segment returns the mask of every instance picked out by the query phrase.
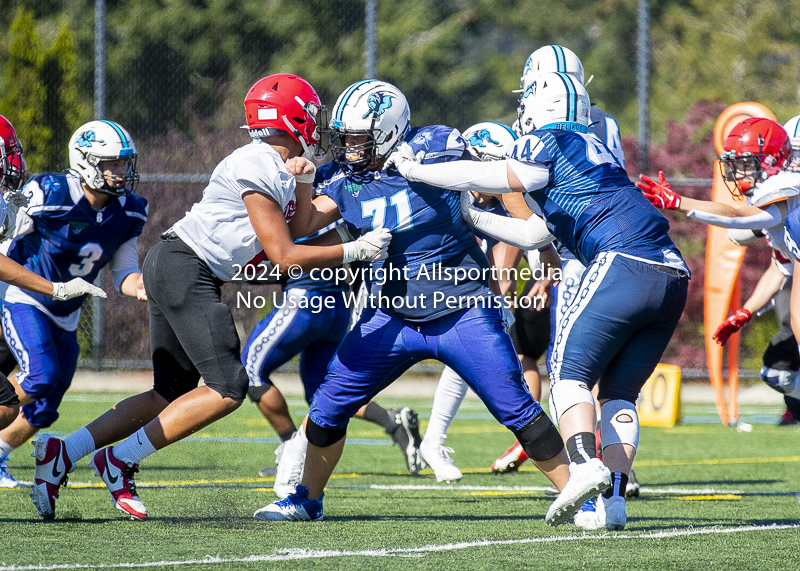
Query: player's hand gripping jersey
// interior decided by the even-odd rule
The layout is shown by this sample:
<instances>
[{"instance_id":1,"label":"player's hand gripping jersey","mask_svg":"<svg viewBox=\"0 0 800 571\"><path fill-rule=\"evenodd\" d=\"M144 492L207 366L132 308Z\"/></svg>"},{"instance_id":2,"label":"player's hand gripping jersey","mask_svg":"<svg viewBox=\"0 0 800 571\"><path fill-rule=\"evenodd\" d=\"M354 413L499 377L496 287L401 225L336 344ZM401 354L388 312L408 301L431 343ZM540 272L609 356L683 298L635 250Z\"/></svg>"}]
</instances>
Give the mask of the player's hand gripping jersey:
<instances>
[{"instance_id":1,"label":"player's hand gripping jersey","mask_svg":"<svg viewBox=\"0 0 800 571\"><path fill-rule=\"evenodd\" d=\"M33 177L23 189L30 203L18 216L15 237L10 246L8 256L33 272L53 282L65 282L78 277L92 283L102 268L108 263L117 289L128 274L139 271L136 239L141 233L147 218L147 200L128 191L99 211L91 207L81 187L79 179L71 174L60 175L46 174ZM9 286L4 299L8 302L34 305L46 313L65 329L74 330L77 326L80 307L86 295L64 301L55 301L51 297L23 291L14 286Z\"/></svg>"},{"instance_id":2,"label":"player's hand gripping jersey","mask_svg":"<svg viewBox=\"0 0 800 571\"><path fill-rule=\"evenodd\" d=\"M318 169L315 185L319 193L329 196L336 204L351 234L356 237L371 230L385 227L391 230L393 237L389 247L389 256L385 261L373 263L373 278L379 268L385 269L387 281L380 291L382 296L404 298L404 302L396 307L381 305L385 311L413 321L429 320L459 310L445 307L442 303L433 308L433 293L439 292L447 297L474 296L488 296L489 263L477 242L471 227L460 216L460 193L447 191L421 183L409 182L394 169L358 173L346 172L334 161ZM457 130L442 125L411 129L406 139L415 154L423 153L422 164L429 164L470 158L466 143ZM452 274L454 268L480 269L482 279L455 281ZM379 292L377 287L372 289L373 295Z\"/></svg>"},{"instance_id":3,"label":"player's hand gripping jersey","mask_svg":"<svg viewBox=\"0 0 800 571\"><path fill-rule=\"evenodd\" d=\"M669 223L649 202L633 184L606 146L590 133L554 129L537 131L518 139L510 154L510 165L528 192L526 200L533 210L544 217L548 227L560 243L573 253L584 265L588 265L599 253L611 251L652 263L672 267L689 273L678 250L668 235Z\"/></svg>"}]
</instances>

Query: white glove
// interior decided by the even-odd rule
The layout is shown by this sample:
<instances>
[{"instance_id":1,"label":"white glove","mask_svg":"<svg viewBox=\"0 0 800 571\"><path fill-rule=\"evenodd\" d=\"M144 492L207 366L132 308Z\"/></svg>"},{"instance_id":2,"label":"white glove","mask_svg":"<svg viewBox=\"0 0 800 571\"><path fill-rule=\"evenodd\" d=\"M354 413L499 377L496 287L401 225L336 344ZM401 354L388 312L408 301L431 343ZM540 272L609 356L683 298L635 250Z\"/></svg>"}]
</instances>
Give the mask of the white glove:
<instances>
[{"instance_id":1,"label":"white glove","mask_svg":"<svg viewBox=\"0 0 800 571\"><path fill-rule=\"evenodd\" d=\"M369 262L382 260L388 258L388 247L392 237L390 232L386 227L368 232L354 241L343 244L344 254L342 263L348 263L354 261L369 261Z\"/></svg>"},{"instance_id":2,"label":"white glove","mask_svg":"<svg viewBox=\"0 0 800 571\"><path fill-rule=\"evenodd\" d=\"M86 294L102 298L107 298L106 293L100 288L95 286L81 278L75 278L67 282L53 282L53 294L52 298L55 300L64 301Z\"/></svg>"},{"instance_id":3,"label":"white glove","mask_svg":"<svg viewBox=\"0 0 800 571\"><path fill-rule=\"evenodd\" d=\"M1 242L14 237L16 226L16 221L19 209L27 207L29 203L27 198L20 189L13 191L9 191L4 197L7 207L6 219L2 231L2 237Z\"/></svg>"},{"instance_id":4,"label":"white glove","mask_svg":"<svg viewBox=\"0 0 800 571\"><path fill-rule=\"evenodd\" d=\"M384 169L394 166L404 178L408 178L411 169L423 159L425 154L424 150L421 150L415 155L412 148L409 144L404 142L399 145L392 154L389 155L384 165Z\"/></svg>"}]
</instances>

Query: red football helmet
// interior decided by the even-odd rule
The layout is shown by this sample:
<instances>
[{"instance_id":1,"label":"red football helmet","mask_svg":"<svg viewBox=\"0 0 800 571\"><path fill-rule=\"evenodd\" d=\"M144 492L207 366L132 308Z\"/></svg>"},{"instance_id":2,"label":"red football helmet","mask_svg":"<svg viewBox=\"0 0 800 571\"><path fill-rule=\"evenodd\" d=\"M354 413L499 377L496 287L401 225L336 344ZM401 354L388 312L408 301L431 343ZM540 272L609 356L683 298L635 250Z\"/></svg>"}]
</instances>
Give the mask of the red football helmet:
<instances>
[{"instance_id":1,"label":"red football helmet","mask_svg":"<svg viewBox=\"0 0 800 571\"><path fill-rule=\"evenodd\" d=\"M732 194L736 197L749 194L754 185L785 169L792 156L791 140L783 127L776 122L765 118L747 118L733 127L724 142L724 151L720 157L723 179L734 183L734 188L728 187Z\"/></svg>"},{"instance_id":2,"label":"red football helmet","mask_svg":"<svg viewBox=\"0 0 800 571\"><path fill-rule=\"evenodd\" d=\"M0 188L4 188L10 190L18 190L23 184L27 175L26 164L23 157L23 152L22 145L18 138L13 125L4 116L0 115Z\"/></svg>"},{"instance_id":3,"label":"red football helmet","mask_svg":"<svg viewBox=\"0 0 800 571\"><path fill-rule=\"evenodd\" d=\"M244 100L247 124L251 137L258 138L272 135L274 129L290 133L296 140L302 144L306 155L310 154L309 146L317 146L320 139L320 131L317 127L320 114L324 109L315 90L307 81L296 75L282 73L268 76L257 81L249 90Z\"/></svg>"}]
</instances>

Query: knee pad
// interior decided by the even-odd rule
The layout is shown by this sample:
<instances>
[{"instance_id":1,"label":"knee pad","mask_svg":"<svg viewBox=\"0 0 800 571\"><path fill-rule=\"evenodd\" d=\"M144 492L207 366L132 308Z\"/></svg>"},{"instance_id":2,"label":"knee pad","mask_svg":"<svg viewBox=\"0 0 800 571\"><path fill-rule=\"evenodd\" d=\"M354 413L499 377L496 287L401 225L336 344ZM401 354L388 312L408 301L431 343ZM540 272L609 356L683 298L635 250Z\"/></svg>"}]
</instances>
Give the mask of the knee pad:
<instances>
[{"instance_id":1,"label":"knee pad","mask_svg":"<svg viewBox=\"0 0 800 571\"><path fill-rule=\"evenodd\" d=\"M778 392L793 398L800 398L800 374L796 371L787 371L774 369L764 366L760 371L760 377L763 382Z\"/></svg>"},{"instance_id":2,"label":"knee pad","mask_svg":"<svg viewBox=\"0 0 800 571\"><path fill-rule=\"evenodd\" d=\"M334 428L324 428L319 426L309 417L306 427L305 432L308 442L315 446L322 448L330 446L346 436L347 427L338 429Z\"/></svg>"},{"instance_id":3,"label":"knee pad","mask_svg":"<svg viewBox=\"0 0 800 571\"><path fill-rule=\"evenodd\" d=\"M603 448L612 444L628 444L638 449L639 433L639 423L638 416L634 403L623 400L609 400L601 406L601 441Z\"/></svg>"},{"instance_id":4,"label":"knee pad","mask_svg":"<svg viewBox=\"0 0 800 571\"><path fill-rule=\"evenodd\" d=\"M525 451L528 457L536 461L546 461L551 459L558 455L564 448L564 444L558 431L550 419L546 414L542 413L520 431L515 432L515 435Z\"/></svg>"},{"instance_id":5,"label":"knee pad","mask_svg":"<svg viewBox=\"0 0 800 571\"><path fill-rule=\"evenodd\" d=\"M558 424L561 415L575 405L585 403L594 407L595 403L590 388L584 381L560 380L552 383L550 388L551 394L550 399L552 411Z\"/></svg>"},{"instance_id":6,"label":"knee pad","mask_svg":"<svg viewBox=\"0 0 800 571\"><path fill-rule=\"evenodd\" d=\"M262 397L272 386L272 382L268 382L264 384L257 386L250 385L247 391L247 395L250 400L255 403L258 403Z\"/></svg>"}]
</instances>

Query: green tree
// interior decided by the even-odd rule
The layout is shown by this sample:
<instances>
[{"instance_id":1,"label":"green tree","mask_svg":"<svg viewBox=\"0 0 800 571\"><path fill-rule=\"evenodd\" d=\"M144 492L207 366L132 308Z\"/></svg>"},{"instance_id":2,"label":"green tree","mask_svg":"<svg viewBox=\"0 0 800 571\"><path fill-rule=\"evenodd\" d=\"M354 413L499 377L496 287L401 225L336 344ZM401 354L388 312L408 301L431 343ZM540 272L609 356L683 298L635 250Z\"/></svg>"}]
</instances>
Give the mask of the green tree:
<instances>
[{"instance_id":1,"label":"green tree","mask_svg":"<svg viewBox=\"0 0 800 571\"><path fill-rule=\"evenodd\" d=\"M23 142L28 167L31 172L41 172L46 166L48 147L52 134L51 128L46 124L42 113L47 95L46 88L41 79L40 72L43 61L41 45L35 29L35 22L33 13L23 8L18 8L9 33L10 38L9 47L4 73L5 92L0 105L0 113L6 116L14 125L19 137Z\"/></svg>"}]
</instances>

